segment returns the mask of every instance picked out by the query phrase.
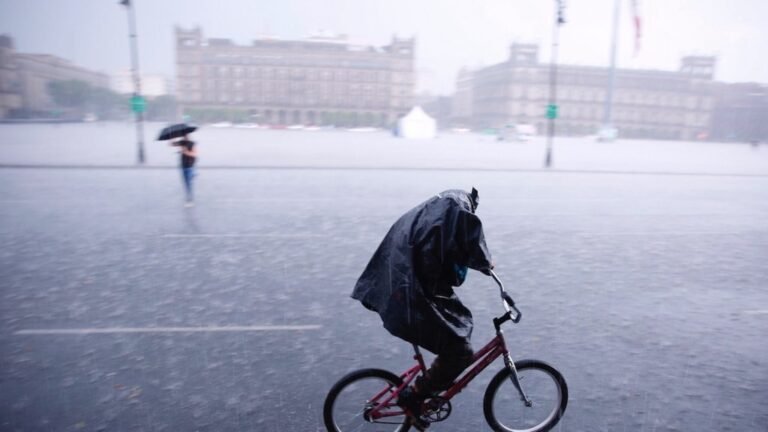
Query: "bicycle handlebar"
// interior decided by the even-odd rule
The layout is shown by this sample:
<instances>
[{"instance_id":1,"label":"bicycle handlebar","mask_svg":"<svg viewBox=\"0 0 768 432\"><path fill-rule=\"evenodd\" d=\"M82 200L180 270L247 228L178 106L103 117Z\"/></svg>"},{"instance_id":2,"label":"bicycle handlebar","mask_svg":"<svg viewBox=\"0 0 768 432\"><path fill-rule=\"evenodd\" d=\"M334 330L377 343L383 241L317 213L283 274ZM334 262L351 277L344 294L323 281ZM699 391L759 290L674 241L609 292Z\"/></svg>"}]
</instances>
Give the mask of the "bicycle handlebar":
<instances>
[{"instance_id":1,"label":"bicycle handlebar","mask_svg":"<svg viewBox=\"0 0 768 432\"><path fill-rule=\"evenodd\" d=\"M489 270L490 275L498 285L500 290L500 294L503 301L504 309L505 307L506 312L510 314L510 318L514 323L518 323L520 320L522 315L515 305L515 303L511 296L506 292L501 281L498 277L493 270ZM514 317L511 314L513 310L515 314Z\"/></svg>"}]
</instances>

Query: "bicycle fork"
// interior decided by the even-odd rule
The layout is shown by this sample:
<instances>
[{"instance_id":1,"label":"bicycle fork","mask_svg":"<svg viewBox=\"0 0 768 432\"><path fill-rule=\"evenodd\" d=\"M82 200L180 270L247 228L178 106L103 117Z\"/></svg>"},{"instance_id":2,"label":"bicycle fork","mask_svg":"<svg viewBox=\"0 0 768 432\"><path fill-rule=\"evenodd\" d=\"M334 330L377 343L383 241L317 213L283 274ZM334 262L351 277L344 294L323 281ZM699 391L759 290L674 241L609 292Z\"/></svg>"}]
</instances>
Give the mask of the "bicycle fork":
<instances>
[{"instance_id":1,"label":"bicycle fork","mask_svg":"<svg viewBox=\"0 0 768 432\"><path fill-rule=\"evenodd\" d=\"M526 394L521 385L520 382L517 370L509 354L508 353L504 355L504 361L507 367L510 371L510 379L512 383L519 393L522 401L524 402L527 407L531 407L533 404Z\"/></svg>"}]
</instances>

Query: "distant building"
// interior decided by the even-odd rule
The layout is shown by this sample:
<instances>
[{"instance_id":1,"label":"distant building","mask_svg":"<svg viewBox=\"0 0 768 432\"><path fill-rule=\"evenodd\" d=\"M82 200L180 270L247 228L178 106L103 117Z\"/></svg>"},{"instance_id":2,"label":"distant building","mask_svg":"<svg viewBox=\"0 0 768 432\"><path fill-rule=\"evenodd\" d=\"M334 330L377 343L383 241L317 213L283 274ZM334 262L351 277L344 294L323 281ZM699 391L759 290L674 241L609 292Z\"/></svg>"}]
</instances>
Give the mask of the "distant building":
<instances>
[{"instance_id":1,"label":"distant building","mask_svg":"<svg viewBox=\"0 0 768 432\"><path fill-rule=\"evenodd\" d=\"M141 74L140 81L142 96L151 98L171 94L168 81L165 76L157 74ZM134 91L133 77L131 71L121 71L110 76L110 88L117 93L124 94L132 94Z\"/></svg>"},{"instance_id":2,"label":"distant building","mask_svg":"<svg viewBox=\"0 0 768 432\"><path fill-rule=\"evenodd\" d=\"M714 110L712 116L711 139L721 141L760 142L768 142L768 85L755 83L737 83L731 84L717 83L714 94L715 94Z\"/></svg>"},{"instance_id":3,"label":"distant building","mask_svg":"<svg viewBox=\"0 0 768 432\"><path fill-rule=\"evenodd\" d=\"M687 140L706 137L709 132L714 104L713 94L715 57L683 57L679 72L665 71L617 69L613 98L613 125L618 128L620 136L625 137ZM511 123L533 124L539 132L546 130L545 110L549 100L549 64L538 62L538 45L512 44L508 61L459 75L454 105L453 123L464 123L469 120L473 128L498 128ZM558 65L557 86L558 117L556 124L557 133L563 135L593 135L604 121L606 92L609 78L609 69L604 67Z\"/></svg>"},{"instance_id":4,"label":"distant building","mask_svg":"<svg viewBox=\"0 0 768 432\"><path fill-rule=\"evenodd\" d=\"M450 125L453 102L453 98L449 96L434 95L427 93L417 94L415 98L415 105L420 107L430 116L435 120L438 128L442 129L446 128Z\"/></svg>"},{"instance_id":5,"label":"distant building","mask_svg":"<svg viewBox=\"0 0 768 432\"><path fill-rule=\"evenodd\" d=\"M176 28L177 84L177 98L185 113L198 117L230 115L237 119L245 118L260 123L288 125L293 124L360 126L383 126L391 124L411 108L414 98L414 39L393 39L390 44L382 47L353 45L343 36L323 36L302 40L256 39L249 45L237 45L227 39L204 39L200 29L186 30Z\"/></svg>"},{"instance_id":6,"label":"distant building","mask_svg":"<svg viewBox=\"0 0 768 432\"><path fill-rule=\"evenodd\" d=\"M451 122L454 126L461 127L467 127L473 124L473 112L474 86L473 75L470 70L462 68L459 72L456 83L456 90L452 99L451 114Z\"/></svg>"},{"instance_id":7,"label":"distant building","mask_svg":"<svg viewBox=\"0 0 768 432\"><path fill-rule=\"evenodd\" d=\"M28 112L40 112L55 109L55 105L48 92L47 84L53 81L62 81L75 80L85 82L95 87L109 88L109 77L105 74L92 71L75 65L67 60L49 54L29 54L19 53L16 55L21 85L22 109Z\"/></svg>"},{"instance_id":8,"label":"distant building","mask_svg":"<svg viewBox=\"0 0 768 432\"><path fill-rule=\"evenodd\" d=\"M6 35L0 35L0 118L8 117L9 112L21 108L21 84L19 76L18 65L16 59L13 41L11 37Z\"/></svg>"},{"instance_id":9,"label":"distant building","mask_svg":"<svg viewBox=\"0 0 768 432\"><path fill-rule=\"evenodd\" d=\"M15 51L12 38L3 34L0 38L0 117L6 117L10 115L25 116L45 115L56 108L48 92L48 84L53 81L77 80L85 82L95 87L109 88L109 79L107 75L80 67L64 59L52 55L19 53Z\"/></svg>"}]
</instances>

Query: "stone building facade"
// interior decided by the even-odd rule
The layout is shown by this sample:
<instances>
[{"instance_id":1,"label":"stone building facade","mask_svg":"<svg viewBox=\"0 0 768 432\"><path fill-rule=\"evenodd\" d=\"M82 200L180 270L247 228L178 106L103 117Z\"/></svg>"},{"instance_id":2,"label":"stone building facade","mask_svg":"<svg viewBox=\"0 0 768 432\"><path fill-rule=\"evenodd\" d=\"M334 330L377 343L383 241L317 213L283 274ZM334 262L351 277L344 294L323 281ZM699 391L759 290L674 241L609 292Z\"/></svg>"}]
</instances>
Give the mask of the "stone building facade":
<instances>
[{"instance_id":1,"label":"stone building facade","mask_svg":"<svg viewBox=\"0 0 768 432\"><path fill-rule=\"evenodd\" d=\"M6 35L0 35L0 118L5 118L8 114L14 110L18 110L21 106L21 85L19 75L18 65L16 61L15 52L12 38Z\"/></svg>"},{"instance_id":2,"label":"stone building facade","mask_svg":"<svg viewBox=\"0 0 768 432\"><path fill-rule=\"evenodd\" d=\"M204 38L200 28L189 30L176 28L177 97L184 112L197 120L212 120L216 117L229 116L218 120L235 120L277 125L388 126L411 108L414 98L414 39L393 39L389 45L381 47L352 45L343 37L316 37L305 40L256 39L249 45L238 45L227 39Z\"/></svg>"},{"instance_id":3,"label":"stone building facade","mask_svg":"<svg viewBox=\"0 0 768 432\"><path fill-rule=\"evenodd\" d=\"M757 83L717 83L715 90L715 106L712 117L711 139L719 141L730 141L762 143L768 142L768 85Z\"/></svg>"},{"instance_id":4,"label":"stone building facade","mask_svg":"<svg viewBox=\"0 0 768 432\"><path fill-rule=\"evenodd\" d=\"M21 109L27 112L43 112L52 110L56 107L48 92L48 83L55 81L81 81L89 84L94 87L109 88L110 81L108 75L83 68L56 56L45 54L38 54L16 53L16 62L18 67L21 97Z\"/></svg>"},{"instance_id":5,"label":"stone building facade","mask_svg":"<svg viewBox=\"0 0 768 432\"><path fill-rule=\"evenodd\" d=\"M57 107L48 93L48 83L55 81L63 81L74 80L86 82L94 87L109 88L109 77L105 74L89 70L76 65L64 59L52 55L20 53L15 50L12 38L6 35L0 35L0 118L4 118L10 115L25 117L46 116Z\"/></svg>"},{"instance_id":6,"label":"stone building facade","mask_svg":"<svg viewBox=\"0 0 768 432\"><path fill-rule=\"evenodd\" d=\"M615 84L613 96L612 123L619 131L620 136L632 138L675 139L700 139L708 136L714 103L714 76L715 57L683 57L679 71L664 71L619 69L615 70ZM471 72L471 86L468 82L467 72L458 76L456 100L471 100L471 122L473 128L498 128L511 123L534 124L541 134L546 130L546 107L549 102L550 66L538 61L538 46L527 44L512 44L507 61ZM558 135L593 135L605 121L605 102L610 70L602 67L559 65L557 75L557 95L558 115L556 126ZM465 109L454 118L455 123L466 121L467 114Z\"/></svg>"},{"instance_id":7,"label":"stone building facade","mask_svg":"<svg viewBox=\"0 0 768 432\"><path fill-rule=\"evenodd\" d=\"M463 68L458 73L456 84L456 90L452 100L452 110L450 123L458 127L466 127L473 124L473 111L474 87L473 72Z\"/></svg>"}]
</instances>

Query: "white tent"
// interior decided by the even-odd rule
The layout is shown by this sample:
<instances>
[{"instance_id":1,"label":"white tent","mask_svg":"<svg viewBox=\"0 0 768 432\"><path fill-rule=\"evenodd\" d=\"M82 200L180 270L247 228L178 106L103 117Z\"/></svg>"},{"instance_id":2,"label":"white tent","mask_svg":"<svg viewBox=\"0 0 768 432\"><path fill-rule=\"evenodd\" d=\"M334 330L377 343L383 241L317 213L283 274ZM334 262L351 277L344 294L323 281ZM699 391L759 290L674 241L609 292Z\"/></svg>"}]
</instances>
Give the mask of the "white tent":
<instances>
[{"instance_id":1,"label":"white tent","mask_svg":"<svg viewBox=\"0 0 768 432\"><path fill-rule=\"evenodd\" d=\"M397 129L397 135L402 138L419 139L428 139L436 137L436 121L423 111L421 107L415 105L407 115L398 120Z\"/></svg>"}]
</instances>

